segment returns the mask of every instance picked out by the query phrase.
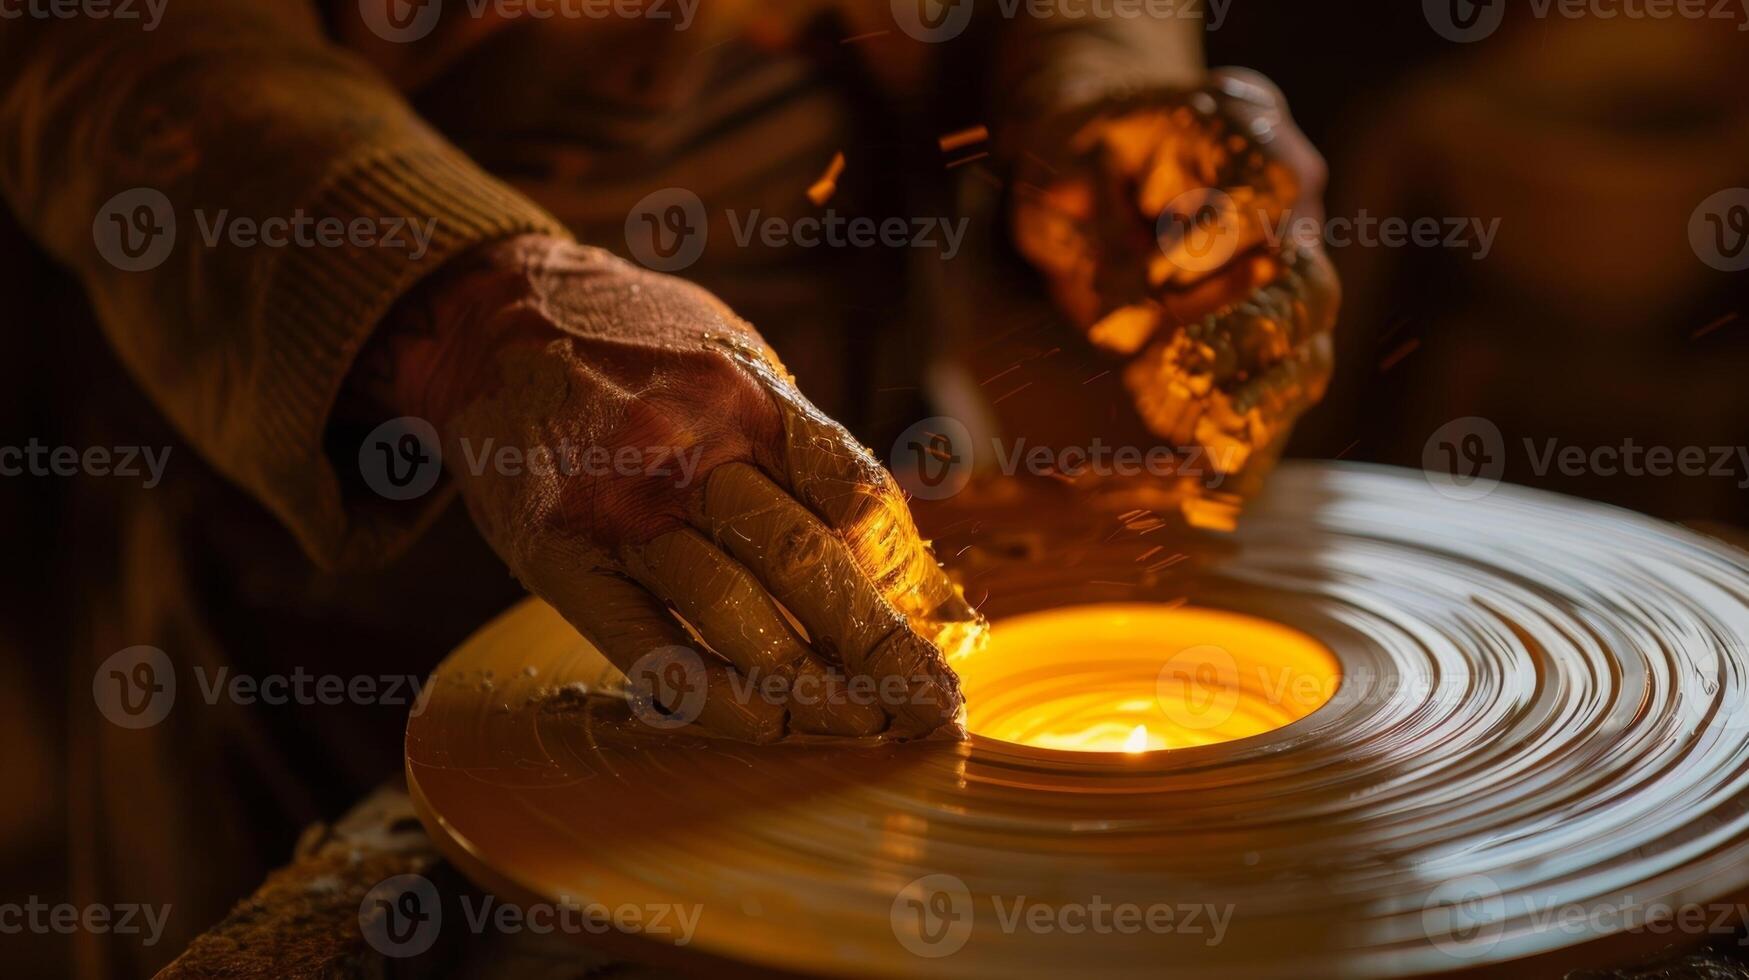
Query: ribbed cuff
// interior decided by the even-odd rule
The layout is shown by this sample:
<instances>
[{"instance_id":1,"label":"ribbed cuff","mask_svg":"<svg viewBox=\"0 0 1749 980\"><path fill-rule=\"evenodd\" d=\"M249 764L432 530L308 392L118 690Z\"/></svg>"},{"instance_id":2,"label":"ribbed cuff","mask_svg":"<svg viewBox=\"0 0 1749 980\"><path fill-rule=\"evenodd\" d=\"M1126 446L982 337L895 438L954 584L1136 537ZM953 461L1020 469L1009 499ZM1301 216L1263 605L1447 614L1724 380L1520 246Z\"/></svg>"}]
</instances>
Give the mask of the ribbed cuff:
<instances>
[{"instance_id":1,"label":"ribbed cuff","mask_svg":"<svg viewBox=\"0 0 1749 980\"><path fill-rule=\"evenodd\" d=\"M356 447L337 447L331 457L324 443L333 407L360 349L397 300L447 261L482 244L519 234L538 233L570 237L561 224L536 205L488 175L454 149L436 142L410 150L398 149L352 160L337 171L302 209L310 221L367 219L381 234L397 219L407 220L396 241L287 248L272 269L255 312L264 338L256 384L262 406L254 421L257 444L250 488L287 524L314 562L330 569L384 564L436 518L451 494L437 490L417 500L395 503L342 490L360 485L355 472L343 481L338 467L357 468ZM429 236L423 243L414 235L413 222Z\"/></svg>"}]
</instances>

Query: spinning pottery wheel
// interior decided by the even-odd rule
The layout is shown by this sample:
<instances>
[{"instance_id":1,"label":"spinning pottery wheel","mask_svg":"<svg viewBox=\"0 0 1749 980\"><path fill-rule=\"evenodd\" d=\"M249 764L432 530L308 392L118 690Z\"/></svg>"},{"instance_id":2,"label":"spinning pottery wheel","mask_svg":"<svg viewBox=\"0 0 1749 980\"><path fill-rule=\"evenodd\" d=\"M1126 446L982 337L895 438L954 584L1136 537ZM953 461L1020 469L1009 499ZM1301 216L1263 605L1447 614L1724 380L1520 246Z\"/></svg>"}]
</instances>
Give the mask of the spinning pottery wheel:
<instances>
[{"instance_id":1,"label":"spinning pottery wheel","mask_svg":"<svg viewBox=\"0 0 1749 980\"><path fill-rule=\"evenodd\" d=\"M651 731L608 696L619 675L545 605L527 601L484 628L439 667L427 708L410 720L406 743L408 783L432 836L465 873L509 901L697 908L697 931L683 952L667 936L612 937L643 950L801 973L888 975L1400 976L1486 967L1548 973L1705 938L1672 917L1742 900L1749 880L1749 556L1692 533L1619 510L1505 486L1474 500L1440 494L1418 473L1359 467L1285 466L1233 535L1175 534L1141 508L1070 507L1049 488L995 492L936 530L937 546L996 625L992 647L962 663L973 735L966 743L744 745Z\"/></svg>"}]
</instances>

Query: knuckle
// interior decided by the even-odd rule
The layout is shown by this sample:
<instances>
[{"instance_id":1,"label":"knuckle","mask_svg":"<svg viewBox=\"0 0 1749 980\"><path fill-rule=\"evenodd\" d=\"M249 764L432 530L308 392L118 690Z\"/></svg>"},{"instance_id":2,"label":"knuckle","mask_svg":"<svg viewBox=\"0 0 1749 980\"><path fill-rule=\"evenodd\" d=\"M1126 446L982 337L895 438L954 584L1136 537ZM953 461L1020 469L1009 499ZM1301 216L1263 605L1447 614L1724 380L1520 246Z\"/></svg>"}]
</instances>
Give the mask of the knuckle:
<instances>
[{"instance_id":1,"label":"knuckle","mask_svg":"<svg viewBox=\"0 0 1749 980\"><path fill-rule=\"evenodd\" d=\"M827 542L823 535L817 533L798 518L780 529L771 543L771 556L776 567L789 581L799 581L811 574L823 564L827 557Z\"/></svg>"}]
</instances>

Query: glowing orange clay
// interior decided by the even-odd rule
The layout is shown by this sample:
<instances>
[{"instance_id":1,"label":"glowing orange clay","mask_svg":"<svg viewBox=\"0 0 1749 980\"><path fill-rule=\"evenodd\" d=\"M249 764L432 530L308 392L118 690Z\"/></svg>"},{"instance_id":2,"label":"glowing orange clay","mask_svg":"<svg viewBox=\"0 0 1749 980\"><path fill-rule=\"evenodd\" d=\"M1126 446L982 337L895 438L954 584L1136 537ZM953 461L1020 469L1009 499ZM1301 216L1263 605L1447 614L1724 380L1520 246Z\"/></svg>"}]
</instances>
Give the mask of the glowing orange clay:
<instances>
[{"instance_id":1,"label":"glowing orange clay","mask_svg":"<svg viewBox=\"0 0 1749 980\"><path fill-rule=\"evenodd\" d=\"M1241 614L1215 610L1142 604L1101 604L1070 607L1003 619L992 626L987 647L952 660L966 696L968 730L984 737L1055 750L1136 753L1217 743L1272 731L1312 713L1330 699L1341 679L1339 663L1321 643L1291 628Z\"/></svg>"}]
</instances>

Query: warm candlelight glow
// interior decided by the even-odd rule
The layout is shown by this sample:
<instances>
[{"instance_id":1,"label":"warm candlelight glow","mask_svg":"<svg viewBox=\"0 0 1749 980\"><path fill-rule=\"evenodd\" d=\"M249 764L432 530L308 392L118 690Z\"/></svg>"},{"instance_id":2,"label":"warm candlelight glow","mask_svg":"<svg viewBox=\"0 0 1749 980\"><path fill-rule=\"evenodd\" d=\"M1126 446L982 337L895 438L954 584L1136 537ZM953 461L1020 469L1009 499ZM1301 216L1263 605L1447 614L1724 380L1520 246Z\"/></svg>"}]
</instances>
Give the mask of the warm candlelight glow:
<instances>
[{"instance_id":1,"label":"warm candlelight glow","mask_svg":"<svg viewBox=\"0 0 1749 980\"><path fill-rule=\"evenodd\" d=\"M1272 731L1309 714L1331 699L1341 674L1335 658L1321 643L1293 629L1253 617L1218 610L1138 604L1107 604L1071 607L1013 617L994 623L987 648L954 661L966 693L968 729L982 736L1054 750L1135 753L1216 743Z\"/></svg>"}]
</instances>

